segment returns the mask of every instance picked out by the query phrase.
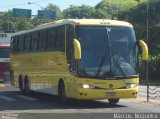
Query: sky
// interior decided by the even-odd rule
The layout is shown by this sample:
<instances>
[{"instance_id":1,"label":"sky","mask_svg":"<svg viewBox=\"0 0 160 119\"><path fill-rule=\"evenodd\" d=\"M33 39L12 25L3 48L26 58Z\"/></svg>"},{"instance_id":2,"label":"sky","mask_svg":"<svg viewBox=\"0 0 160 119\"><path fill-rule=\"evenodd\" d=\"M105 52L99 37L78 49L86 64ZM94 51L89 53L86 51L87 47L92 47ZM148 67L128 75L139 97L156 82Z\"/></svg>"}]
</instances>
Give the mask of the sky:
<instances>
[{"instance_id":1,"label":"sky","mask_svg":"<svg viewBox=\"0 0 160 119\"><path fill-rule=\"evenodd\" d=\"M44 8L50 3L57 5L61 10L63 10L67 8L71 5L79 6L83 4L91 6L94 6L98 4L101 0L0 0L0 12L9 11L7 10L12 10L13 8L26 9L31 9L32 11L32 15L36 15L37 14L37 10L42 10L40 9ZM28 4L28 2L33 3L35 4Z\"/></svg>"}]
</instances>

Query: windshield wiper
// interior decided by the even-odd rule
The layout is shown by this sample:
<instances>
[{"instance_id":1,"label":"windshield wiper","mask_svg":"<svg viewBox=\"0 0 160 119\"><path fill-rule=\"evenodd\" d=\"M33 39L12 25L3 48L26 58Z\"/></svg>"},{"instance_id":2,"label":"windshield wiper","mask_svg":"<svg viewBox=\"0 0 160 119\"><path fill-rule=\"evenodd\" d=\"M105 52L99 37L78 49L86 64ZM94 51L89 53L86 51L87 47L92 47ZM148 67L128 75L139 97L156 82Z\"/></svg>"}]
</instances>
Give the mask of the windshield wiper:
<instances>
[{"instance_id":1,"label":"windshield wiper","mask_svg":"<svg viewBox=\"0 0 160 119\"><path fill-rule=\"evenodd\" d=\"M106 52L107 51L107 48L108 48L109 52L110 59L111 59L111 53L110 53L110 42L109 42L109 33L108 33L108 28L106 27L106 31L107 31L107 39L106 40L107 40L107 43L109 45L105 46L105 48L104 48L104 55L103 55L99 65L99 67L96 74L96 77L98 77L100 74L102 67L106 58L106 54L107 52ZM110 60L110 70L111 70L111 60ZM107 47L108 46L108 47Z\"/></svg>"},{"instance_id":2,"label":"windshield wiper","mask_svg":"<svg viewBox=\"0 0 160 119\"><path fill-rule=\"evenodd\" d=\"M110 59L109 57L110 61L110 72L112 72L112 60L115 65L116 65L123 76L124 77L126 77L126 75L122 68L118 62L119 59L116 60L115 58L115 54L114 54L110 41L109 30L106 26L107 35L107 39L105 40L107 40L107 44L109 44L105 47L104 52L104 54L101 59L98 70L97 69L96 77L98 77L99 76L102 69L102 67L104 63L106 58L106 55L107 51L106 53L107 47L109 51L109 55ZM112 75L112 74L113 73L109 74ZM111 50L112 48L112 52Z\"/></svg>"},{"instance_id":3,"label":"windshield wiper","mask_svg":"<svg viewBox=\"0 0 160 119\"><path fill-rule=\"evenodd\" d=\"M96 74L96 77L98 77L101 71L103 65L106 58L105 52L106 53L105 51L104 54L102 57L101 61L99 65L99 67Z\"/></svg>"},{"instance_id":4,"label":"windshield wiper","mask_svg":"<svg viewBox=\"0 0 160 119\"><path fill-rule=\"evenodd\" d=\"M126 77L126 75L122 68L121 67L118 62L118 58L116 61L115 59L115 55L112 48L110 41L110 37L109 32L112 30L109 30L106 26L107 34L108 39L107 39L109 47L110 59L110 69L112 72L112 63L111 58L112 58L114 63L116 64L123 76ZM112 51L111 52L111 50L112 50Z\"/></svg>"}]
</instances>

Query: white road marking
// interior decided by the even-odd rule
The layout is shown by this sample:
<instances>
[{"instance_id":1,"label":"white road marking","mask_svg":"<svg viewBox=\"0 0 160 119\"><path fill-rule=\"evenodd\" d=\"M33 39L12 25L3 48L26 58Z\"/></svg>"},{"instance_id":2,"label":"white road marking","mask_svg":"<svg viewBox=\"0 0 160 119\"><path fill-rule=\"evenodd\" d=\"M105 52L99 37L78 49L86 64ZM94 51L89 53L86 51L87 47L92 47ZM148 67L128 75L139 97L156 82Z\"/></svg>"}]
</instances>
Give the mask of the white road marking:
<instances>
[{"instance_id":1,"label":"white road marking","mask_svg":"<svg viewBox=\"0 0 160 119\"><path fill-rule=\"evenodd\" d=\"M34 98L22 95L16 95L16 96L26 100L33 101L38 99Z\"/></svg>"},{"instance_id":2,"label":"white road marking","mask_svg":"<svg viewBox=\"0 0 160 119\"><path fill-rule=\"evenodd\" d=\"M7 96L0 96L0 100L1 99L8 101L17 101L13 98L11 98Z\"/></svg>"}]
</instances>

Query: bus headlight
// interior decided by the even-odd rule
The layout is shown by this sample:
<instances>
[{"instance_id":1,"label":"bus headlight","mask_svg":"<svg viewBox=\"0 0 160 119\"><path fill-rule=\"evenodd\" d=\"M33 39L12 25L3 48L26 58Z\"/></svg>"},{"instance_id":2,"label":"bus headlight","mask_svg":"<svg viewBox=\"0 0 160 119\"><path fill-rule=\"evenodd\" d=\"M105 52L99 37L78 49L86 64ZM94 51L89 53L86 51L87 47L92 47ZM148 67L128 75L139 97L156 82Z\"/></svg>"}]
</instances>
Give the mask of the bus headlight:
<instances>
[{"instance_id":1,"label":"bus headlight","mask_svg":"<svg viewBox=\"0 0 160 119\"><path fill-rule=\"evenodd\" d=\"M96 86L85 84L79 84L80 89L81 88L90 89L94 89L95 87Z\"/></svg>"},{"instance_id":2,"label":"bus headlight","mask_svg":"<svg viewBox=\"0 0 160 119\"><path fill-rule=\"evenodd\" d=\"M136 88L138 85L139 84L133 83L126 83L126 87L129 88Z\"/></svg>"}]
</instances>

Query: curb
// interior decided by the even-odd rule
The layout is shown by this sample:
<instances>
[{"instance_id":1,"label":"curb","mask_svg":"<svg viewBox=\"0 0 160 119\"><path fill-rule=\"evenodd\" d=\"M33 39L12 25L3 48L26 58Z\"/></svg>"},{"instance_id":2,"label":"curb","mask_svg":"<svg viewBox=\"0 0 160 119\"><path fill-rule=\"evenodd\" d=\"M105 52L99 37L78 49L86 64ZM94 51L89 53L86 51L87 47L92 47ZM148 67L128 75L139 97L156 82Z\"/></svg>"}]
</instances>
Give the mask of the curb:
<instances>
[{"instance_id":1,"label":"curb","mask_svg":"<svg viewBox=\"0 0 160 119\"><path fill-rule=\"evenodd\" d=\"M149 99L149 101L147 101L147 97L145 96L137 95L139 96L135 99L131 99L132 101L144 104L156 106L157 108L157 106L160 107L160 100L158 99Z\"/></svg>"}]
</instances>

